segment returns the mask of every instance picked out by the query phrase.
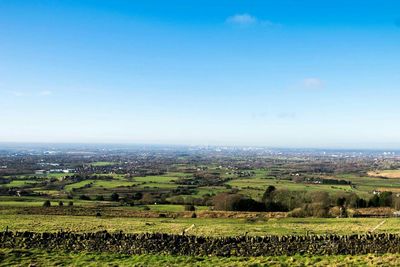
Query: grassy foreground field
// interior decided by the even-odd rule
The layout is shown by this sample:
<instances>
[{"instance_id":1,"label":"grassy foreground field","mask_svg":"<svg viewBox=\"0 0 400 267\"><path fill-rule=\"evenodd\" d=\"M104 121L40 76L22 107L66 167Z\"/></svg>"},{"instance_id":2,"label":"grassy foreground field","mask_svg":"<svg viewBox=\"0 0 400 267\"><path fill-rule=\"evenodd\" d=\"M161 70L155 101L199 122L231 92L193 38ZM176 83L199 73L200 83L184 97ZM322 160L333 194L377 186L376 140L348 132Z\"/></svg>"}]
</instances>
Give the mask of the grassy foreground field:
<instances>
[{"instance_id":1,"label":"grassy foreground field","mask_svg":"<svg viewBox=\"0 0 400 267\"><path fill-rule=\"evenodd\" d=\"M0 249L0 266L82 266L272 266L371 266L396 266L400 265L400 255L395 254L373 255L374 254L351 256L303 256L299 255L293 256L249 257L232 257L228 258L218 257L200 257L182 256L160 255L128 255L105 253L79 253L57 252L48 252L40 250L24 250Z\"/></svg>"},{"instance_id":2,"label":"grassy foreground field","mask_svg":"<svg viewBox=\"0 0 400 267\"><path fill-rule=\"evenodd\" d=\"M76 232L91 232L107 230L108 232L122 231L126 233L159 233L180 234L183 230L193 226L188 234L192 235L211 236L235 236L248 234L257 236L274 235L286 235L325 234L338 234L342 235L351 234L364 234L378 226L373 233L389 233L400 234L400 226L399 219L395 218L382 219L380 218L343 218L339 219L317 218L287 218L250 221L245 219L213 218L110 218L100 218L85 216L57 216L35 215L9 215L5 214L0 216L0 230L8 229L14 231L54 232L62 230Z\"/></svg>"}]
</instances>

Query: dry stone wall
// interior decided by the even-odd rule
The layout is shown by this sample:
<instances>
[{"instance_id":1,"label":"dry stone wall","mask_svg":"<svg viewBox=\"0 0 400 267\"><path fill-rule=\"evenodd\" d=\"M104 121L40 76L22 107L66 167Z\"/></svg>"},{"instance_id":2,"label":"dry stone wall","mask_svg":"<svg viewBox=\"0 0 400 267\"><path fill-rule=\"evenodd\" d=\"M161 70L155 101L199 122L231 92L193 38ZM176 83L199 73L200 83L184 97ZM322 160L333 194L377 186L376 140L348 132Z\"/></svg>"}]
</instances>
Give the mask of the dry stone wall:
<instances>
[{"instance_id":1,"label":"dry stone wall","mask_svg":"<svg viewBox=\"0 0 400 267\"><path fill-rule=\"evenodd\" d=\"M400 253L400 236L393 234L373 234L340 236L336 235L278 236L253 237L249 236L227 237L212 237L190 236L163 234L133 234L100 232L92 233L74 233L68 232L46 233L24 232L6 232L0 232L0 248L38 249L76 251L107 252L131 254L161 254L207 256L256 256L279 255L309 254L314 255L350 254L385 253Z\"/></svg>"}]
</instances>

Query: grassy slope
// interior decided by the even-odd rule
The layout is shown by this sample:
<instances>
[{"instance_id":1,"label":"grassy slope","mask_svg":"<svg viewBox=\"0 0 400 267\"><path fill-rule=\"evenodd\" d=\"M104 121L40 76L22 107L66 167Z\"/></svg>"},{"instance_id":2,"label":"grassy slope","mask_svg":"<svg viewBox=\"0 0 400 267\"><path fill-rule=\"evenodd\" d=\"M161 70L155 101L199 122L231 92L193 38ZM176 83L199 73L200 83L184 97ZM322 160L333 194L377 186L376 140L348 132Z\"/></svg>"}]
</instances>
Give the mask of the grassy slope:
<instances>
[{"instance_id":1,"label":"grassy slope","mask_svg":"<svg viewBox=\"0 0 400 267\"><path fill-rule=\"evenodd\" d=\"M7 207L11 209L13 208L11 207L23 207L42 206L44 201L48 199L47 198L39 197L34 197L26 196L22 197L10 196L0 196L0 208ZM51 205L54 206L58 206L58 203L60 200L63 201L64 205L67 205L69 201L73 202L74 206L95 206L99 204L100 202L97 201L89 201L77 199L68 200L70 199L52 199L51 201ZM109 203L107 202L101 202L101 203Z\"/></svg>"},{"instance_id":2,"label":"grassy slope","mask_svg":"<svg viewBox=\"0 0 400 267\"><path fill-rule=\"evenodd\" d=\"M269 171L265 170L256 169L254 176L246 178L240 178L235 175L226 175L227 170L221 170L215 169L215 172L219 172L224 176L228 176L234 179L225 183L229 186L239 189L239 193L251 196L259 201L268 185L272 185L279 189L283 189L301 191L326 191L332 194L344 192L353 192L364 198L369 199L372 195L373 190L400 192L400 179L386 179L366 176L362 177L352 174L342 174L326 178L350 180L357 186L354 188L348 185L334 185L312 184L297 183L287 180L278 180L269 176ZM109 195L116 190L153 191L162 190L166 191L176 189L179 185L173 182L178 179L192 176L192 174L176 171L162 175L158 175L143 177L135 177L129 178L122 174L96 174L99 176L112 176L113 180L87 180L66 185L63 190L48 189L42 186L36 185L33 189L36 193L40 192L48 195L56 199L65 199L68 193L71 193L73 189L80 189L81 191L75 193L76 195L85 194L92 197L98 195ZM12 187L21 188L35 182L39 182L53 177L60 178L69 174L47 174L34 179L27 175L20 176L15 180L8 184L0 185L0 187ZM230 191L229 187L222 185L220 186L206 186L196 188L193 197L201 197L206 194L215 194ZM9 206L15 205L12 201L4 199L0 199L0 205ZM40 206L43 198L39 196L36 203L26 203L26 206ZM24 206L23 202L17 202L15 206ZM91 184L91 188L84 188L87 184ZM180 210L179 206L172 210Z\"/></svg>"},{"instance_id":3,"label":"grassy slope","mask_svg":"<svg viewBox=\"0 0 400 267\"><path fill-rule=\"evenodd\" d=\"M232 257L228 258L216 257L200 257L182 256L160 255L129 255L105 253L87 253L49 252L38 250L22 250L0 249L0 266L58 266L62 265L73 266L269 266L273 265L286 266L358 266L368 266L389 265L396 266L400 265L400 256L396 254L374 255L370 254L366 255L348 256L302 256L298 255L294 256L256 257Z\"/></svg>"},{"instance_id":4,"label":"grassy slope","mask_svg":"<svg viewBox=\"0 0 400 267\"><path fill-rule=\"evenodd\" d=\"M365 233L377 226L384 219L374 218L358 218L336 219L310 218L293 218L271 219L264 221L249 222L243 219L194 218L196 219L186 218L100 218L85 216L57 216L35 215L19 215L1 214L0 219L0 231L7 227L13 231L32 231L43 232L48 231L52 232L61 230L79 232L89 232L105 230L112 232L121 230L127 233L157 232L179 234L185 229L194 224L194 228L189 233L194 235L215 236L230 236L243 235L247 232L250 235L266 235L305 234L309 233L318 234L326 234L330 233L341 234L346 234ZM400 234L400 225L395 217L390 219L385 219L386 222L375 231L377 233L395 233Z\"/></svg>"},{"instance_id":5,"label":"grassy slope","mask_svg":"<svg viewBox=\"0 0 400 267\"><path fill-rule=\"evenodd\" d=\"M356 193L362 197L368 198L372 195L371 192L376 189L383 191L400 191L400 179L385 179L374 177L362 177L351 174L336 175L328 178L337 179L343 179L351 181L356 185L356 188L346 185L331 185L311 184L297 183L287 180L278 180L268 176L269 172L265 170L256 169L254 176L246 178L240 178L235 175L227 175L225 170L220 170L216 169L213 171L221 173L221 177L230 177L234 179L226 183L231 186L239 189L241 193L251 196L258 199L269 185L273 185L279 189L297 190L304 191L326 191L331 193L346 192L352 192ZM100 176L112 176L114 180L88 180L71 184L65 186L65 191L70 192L74 188L81 188L87 184L92 183L92 189L86 189L95 191L99 189L112 189L117 187L136 186L139 188L149 188L172 189L177 187L178 185L174 183L177 179L192 176L191 174L180 172L171 172L166 174L152 176L128 178L121 174L97 174ZM55 174L37 175L39 178L32 179L33 175L20 175L15 180L8 184L0 185L0 187L20 187L29 186L30 183L48 179L54 177L59 179L69 174ZM216 187L198 187L196 196L201 196L205 194L218 193L222 191L230 191L224 186ZM37 187L34 191L43 191L44 188ZM111 164L108 162L101 162L98 164ZM53 195L57 195L57 192L49 192ZM400 171L391 171L390 174L394 172L400 172Z\"/></svg>"},{"instance_id":6,"label":"grassy slope","mask_svg":"<svg viewBox=\"0 0 400 267\"><path fill-rule=\"evenodd\" d=\"M372 171L368 172L368 175L371 176L381 177L392 178L397 179L395 178L400 178L400 170L381 170L379 171Z\"/></svg>"}]
</instances>

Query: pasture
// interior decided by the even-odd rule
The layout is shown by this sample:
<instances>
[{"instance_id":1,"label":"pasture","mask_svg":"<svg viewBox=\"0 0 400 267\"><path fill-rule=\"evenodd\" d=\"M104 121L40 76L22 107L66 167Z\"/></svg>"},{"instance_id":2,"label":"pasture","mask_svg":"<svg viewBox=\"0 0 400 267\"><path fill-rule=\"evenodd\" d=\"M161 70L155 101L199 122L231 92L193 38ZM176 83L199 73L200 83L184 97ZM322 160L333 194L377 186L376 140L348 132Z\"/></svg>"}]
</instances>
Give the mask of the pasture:
<instances>
[{"instance_id":1,"label":"pasture","mask_svg":"<svg viewBox=\"0 0 400 267\"><path fill-rule=\"evenodd\" d=\"M246 177L241 177L237 174L217 167L208 166L208 171L215 173L219 173L220 177L227 180L218 185L201 186L196 186L193 196L200 197L206 194L211 195L230 191L230 188L237 190L241 193L252 197L259 200L266 188L271 185L279 189L302 191L325 191L331 193L347 193L352 192L366 199L371 198L373 190L384 191L400 192L400 170L373 171L364 176L353 174L325 175L320 178L343 180L349 181L353 185L333 184L325 184L298 182L293 181L288 177L284 179L278 179L270 175L271 171L262 169L246 170L253 175ZM35 192L49 195L55 197L62 197L72 193L74 189L86 195L106 194L111 194L113 189L124 190L128 190L132 187L136 187L139 190L173 190L181 186L178 181L188 179L193 179L193 174L177 170L160 175L151 175L130 177L124 174L108 173L95 173L96 178L91 178L71 183L62 179L72 174L60 173L20 175L16 176L6 176L4 177L12 180L0 185L0 187L24 189L25 188L32 188ZM46 184L51 178L56 178L58 185L64 184L63 188L57 189L50 188ZM110 166L116 162L95 162L94 164L98 166Z\"/></svg>"},{"instance_id":2,"label":"pasture","mask_svg":"<svg viewBox=\"0 0 400 267\"><path fill-rule=\"evenodd\" d=\"M400 265L400 257L396 254L390 254L378 255L372 254L351 256L347 255L319 256L304 256L300 255L290 256L245 257L208 257L186 256L158 255L130 255L107 253L92 253L88 252L72 253L61 251L50 252L42 250L10 249L0 249L0 266L9 266L13 265L24 266L58 266L62 265L85 266L197 266L201 267L216 266L297 266L384 266L396 266Z\"/></svg>"},{"instance_id":3,"label":"pasture","mask_svg":"<svg viewBox=\"0 0 400 267\"><path fill-rule=\"evenodd\" d=\"M400 179L400 170L380 170L378 171L369 171L368 174L369 176L374 177L380 177L392 179Z\"/></svg>"},{"instance_id":4,"label":"pasture","mask_svg":"<svg viewBox=\"0 0 400 267\"><path fill-rule=\"evenodd\" d=\"M74 232L90 232L106 230L110 232L122 231L126 233L157 233L180 234L184 230L194 225L188 234L202 236L225 236L250 235L255 236L278 235L335 234L345 235L352 234L365 234L372 230L378 225L380 225L373 233L387 233L400 234L400 226L399 219L395 218L382 219L378 218L278 218L253 220L236 218L136 218L105 217L85 216L28 215L2 214L0 218L0 230L8 229L14 231L56 232L62 230Z\"/></svg>"}]
</instances>

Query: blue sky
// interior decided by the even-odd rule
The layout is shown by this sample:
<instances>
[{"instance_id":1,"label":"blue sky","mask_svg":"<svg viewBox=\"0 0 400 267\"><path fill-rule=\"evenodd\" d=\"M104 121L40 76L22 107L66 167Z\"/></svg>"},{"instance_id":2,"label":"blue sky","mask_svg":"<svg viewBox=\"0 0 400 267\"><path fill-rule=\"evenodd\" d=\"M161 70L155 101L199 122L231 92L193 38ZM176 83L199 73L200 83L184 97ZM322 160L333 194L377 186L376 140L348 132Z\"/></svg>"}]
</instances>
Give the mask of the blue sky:
<instances>
[{"instance_id":1,"label":"blue sky","mask_svg":"<svg viewBox=\"0 0 400 267\"><path fill-rule=\"evenodd\" d=\"M0 0L0 142L82 142L235 145L257 145L286 147L400 148L400 1L248 1L231 0L175 1L38 1Z\"/></svg>"}]
</instances>

